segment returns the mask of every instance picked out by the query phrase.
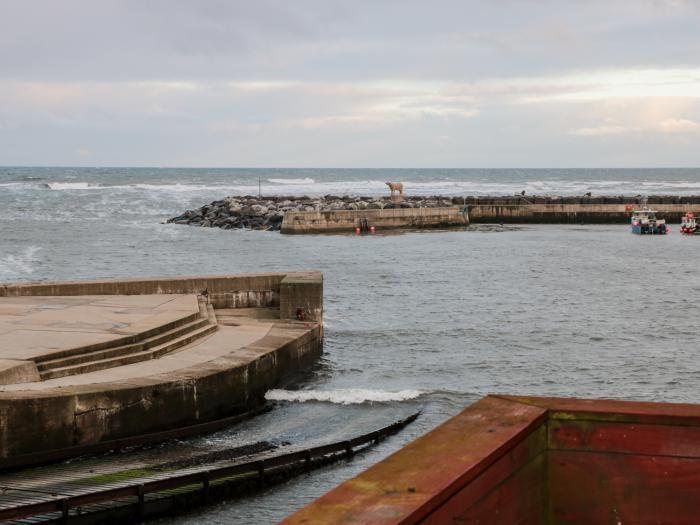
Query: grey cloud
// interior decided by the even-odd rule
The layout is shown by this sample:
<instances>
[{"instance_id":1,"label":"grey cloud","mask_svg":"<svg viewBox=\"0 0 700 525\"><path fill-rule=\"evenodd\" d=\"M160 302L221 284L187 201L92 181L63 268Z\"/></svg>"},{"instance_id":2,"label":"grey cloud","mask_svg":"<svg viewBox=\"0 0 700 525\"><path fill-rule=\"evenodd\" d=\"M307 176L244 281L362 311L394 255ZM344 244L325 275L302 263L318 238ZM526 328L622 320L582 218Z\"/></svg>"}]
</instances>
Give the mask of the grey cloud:
<instances>
[{"instance_id":1,"label":"grey cloud","mask_svg":"<svg viewBox=\"0 0 700 525\"><path fill-rule=\"evenodd\" d=\"M677 0L558 1L550 0L437 0L432 2L399 0L255 0L100 0L0 0L0 164L279 166L563 166L698 165L697 141L700 118L700 10L697 2Z\"/></svg>"},{"instance_id":2,"label":"grey cloud","mask_svg":"<svg viewBox=\"0 0 700 525\"><path fill-rule=\"evenodd\" d=\"M662 63L666 66L698 64L700 46L697 36L699 13L692 2L671 2L622 0L613 2L498 1L494 2L446 0L431 2L383 1L235 1L211 0L192 2L183 0L121 1L66 0L61 2L4 0L0 22L0 74L7 78L41 80L117 80L152 79L182 80L190 78L356 80L387 77L472 79L493 76L576 70L591 67L636 67Z\"/></svg>"}]
</instances>

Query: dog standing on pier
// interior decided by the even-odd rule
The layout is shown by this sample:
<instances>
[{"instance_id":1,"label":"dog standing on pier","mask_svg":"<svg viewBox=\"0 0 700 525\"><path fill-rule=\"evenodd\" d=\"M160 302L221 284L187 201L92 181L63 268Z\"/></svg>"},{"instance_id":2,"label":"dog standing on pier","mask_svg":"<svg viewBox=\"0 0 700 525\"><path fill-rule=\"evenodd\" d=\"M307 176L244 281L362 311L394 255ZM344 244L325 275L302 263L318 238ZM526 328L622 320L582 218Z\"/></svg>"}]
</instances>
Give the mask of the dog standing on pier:
<instances>
[{"instance_id":1,"label":"dog standing on pier","mask_svg":"<svg viewBox=\"0 0 700 525\"><path fill-rule=\"evenodd\" d=\"M397 182L384 182L389 188L391 192L391 200L395 202L403 200L403 192L404 188L403 183ZM395 195L395 192L398 192L398 195Z\"/></svg>"}]
</instances>

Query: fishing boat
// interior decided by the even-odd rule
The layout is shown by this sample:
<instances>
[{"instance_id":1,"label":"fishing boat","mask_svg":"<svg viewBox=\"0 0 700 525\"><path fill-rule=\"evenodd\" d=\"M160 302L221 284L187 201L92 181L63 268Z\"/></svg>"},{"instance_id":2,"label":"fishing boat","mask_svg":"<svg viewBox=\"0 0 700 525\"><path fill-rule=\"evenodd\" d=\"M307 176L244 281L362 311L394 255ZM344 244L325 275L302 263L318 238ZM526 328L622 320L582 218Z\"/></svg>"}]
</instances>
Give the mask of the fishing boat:
<instances>
[{"instance_id":1,"label":"fishing boat","mask_svg":"<svg viewBox=\"0 0 700 525\"><path fill-rule=\"evenodd\" d=\"M681 233L691 235L695 235L700 234L700 228L697 223L697 221L692 212L688 212L683 216L680 229Z\"/></svg>"},{"instance_id":2,"label":"fishing boat","mask_svg":"<svg viewBox=\"0 0 700 525\"><path fill-rule=\"evenodd\" d=\"M659 235L664 235L669 233L668 229L664 219L658 219L656 216L656 211L645 207L641 210L634 210L632 213L631 223L632 233L643 235L650 235L654 234Z\"/></svg>"}]
</instances>

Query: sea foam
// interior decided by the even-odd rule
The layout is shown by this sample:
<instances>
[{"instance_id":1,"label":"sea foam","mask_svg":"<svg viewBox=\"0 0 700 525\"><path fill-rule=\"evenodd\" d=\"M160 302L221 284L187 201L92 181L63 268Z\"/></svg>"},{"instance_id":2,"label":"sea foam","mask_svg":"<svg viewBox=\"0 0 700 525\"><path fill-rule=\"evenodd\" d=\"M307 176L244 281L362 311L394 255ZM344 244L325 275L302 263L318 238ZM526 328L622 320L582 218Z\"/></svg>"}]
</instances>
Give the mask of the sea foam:
<instances>
[{"instance_id":1,"label":"sea foam","mask_svg":"<svg viewBox=\"0 0 700 525\"><path fill-rule=\"evenodd\" d=\"M354 404L371 403L375 402L379 403L397 401L404 401L418 398L423 392L416 390L403 390L394 392L377 390L361 389L344 389L323 391L319 390L304 390L294 391L279 389L269 390L265 395L266 399L272 401L305 402L315 401L346 405Z\"/></svg>"},{"instance_id":2,"label":"sea foam","mask_svg":"<svg viewBox=\"0 0 700 525\"><path fill-rule=\"evenodd\" d=\"M307 177L305 178L292 178L288 179L278 178L268 178L267 181L271 183L277 184L290 185L295 185L314 184L315 180L311 178Z\"/></svg>"},{"instance_id":3,"label":"sea foam","mask_svg":"<svg viewBox=\"0 0 700 525\"><path fill-rule=\"evenodd\" d=\"M79 190L96 189L100 188L93 186L86 182L49 182L42 185L44 187L53 190Z\"/></svg>"}]
</instances>

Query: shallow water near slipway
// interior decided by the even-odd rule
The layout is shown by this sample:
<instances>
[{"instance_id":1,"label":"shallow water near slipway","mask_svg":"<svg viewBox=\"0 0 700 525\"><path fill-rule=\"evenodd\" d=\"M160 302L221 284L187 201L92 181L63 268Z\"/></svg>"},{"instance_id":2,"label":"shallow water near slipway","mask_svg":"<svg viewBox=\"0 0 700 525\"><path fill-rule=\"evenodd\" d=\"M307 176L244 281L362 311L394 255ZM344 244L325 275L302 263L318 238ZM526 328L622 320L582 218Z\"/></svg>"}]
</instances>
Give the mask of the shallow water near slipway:
<instances>
[{"instance_id":1,"label":"shallow water near slipway","mask_svg":"<svg viewBox=\"0 0 700 525\"><path fill-rule=\"evenodd\" d=\"M0 281L291 270L317 268L325 274L326 336L322 361L291 388L270 393L276 404L272 411L235 427L199 439L198 443L237 445L261 440L322 443L369 431L421 409L419 421L366 453L297 478L259 494L198 511L162 523L273 523L369 466L489 392L619 398L662 401L700 402L700 350L696 303L700 282L694 263L700 248L700 238L681 237L675 224L670 236L633 236L626 226L530 226L514 229L484 228L355 237L351 235L286 236L277 233L230 231L161 224L168 217L227 194L215 191L155 193L147 188L96 192L82 187L63 190L15 188L0 191Z\"/></svg>"}]
</instances>

